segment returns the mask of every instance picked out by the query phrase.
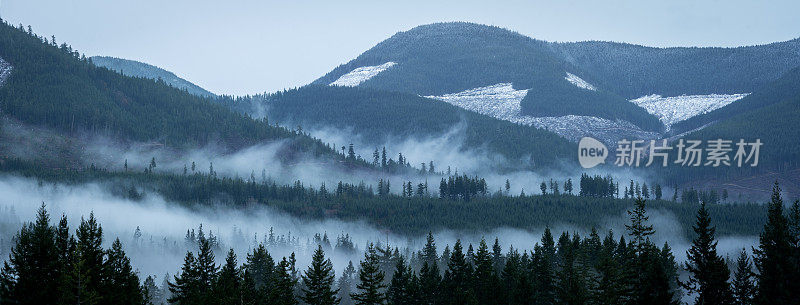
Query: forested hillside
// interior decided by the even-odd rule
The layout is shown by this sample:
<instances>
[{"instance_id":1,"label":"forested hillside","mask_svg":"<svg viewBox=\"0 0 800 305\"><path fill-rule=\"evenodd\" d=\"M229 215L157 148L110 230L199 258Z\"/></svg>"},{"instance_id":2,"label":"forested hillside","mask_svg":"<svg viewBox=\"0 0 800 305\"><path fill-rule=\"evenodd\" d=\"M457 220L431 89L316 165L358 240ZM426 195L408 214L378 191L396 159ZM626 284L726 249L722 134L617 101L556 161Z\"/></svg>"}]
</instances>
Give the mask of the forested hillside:
<instances>
[{"instance_id":1,"label":"forested hillside","mask_svg":"<svg viewBox=\"0 0 800 305\"><path fill-rule=\"evenodd\" d=\"M398 33L365 52L355 59L338 67L314 82L326 85L358 67L380 65L387 62L396 62L397 65L358 85L382 90L408 92L425 96L446 94L503 83L512 83L515 89L531 89L528 96L522 103L523 114L535 116L589 115L612 119L623 119L647 130L660 130L661 125L656 118L622 98L601 88L589 90L575 86L566 80L567 72L577 75L594 84L595 79L583 73L581 69L554 55L547 42L536 40L502 28L461 22L424 25L405 32Z\"/></svg>"},{"instance_id":2,"label":"forested hillside","mask_svg":"<svg viewBox=\"0 0 800 305\"><path fill-rule=\"evenodd\" d=\"M754 167L748 165L739 168L735 163L730 167L683 167L679 166L671 168L664 173L666 179L680 183L716 179L724 182L728 179L736 179L771 173L779 174L780 179L790 183L786 189L792 193L798 192L793 181L797 175L791 173L800 166L800 128L797 122L800 115L800 69L794 69L779 79L763 87L749 96L728 106L698 117L680 125L684 127L694 124L706 123L707 127L680 137L689 140L706 140L723 139L732 141L731 159L737 151L736 142L742 139L749 143L759 140L764 144L759 149L758 165ZM749 187L744 184L738 187Z\"/></svg>"},{"instance_id":3,"label":"forested hillside","mask_svg":"<svg viewBox=\"0 0 800 305\"><path fill-rule=\"evenodd\" d=\"M16 28L3 22L0 26L0 56L13 67L11 74L0 89L0 110L4 115L27 124L49 128L68 135L84 133L105 135L119 141L156 142L175 148L191 148L211 144L217 144L230 149L236 149L262 142L283 139L292 139L288 155L301 152L334 156L335 152L319 141L283 128L269 125L265 120L255 120L237 113L207 98L200 97L170 86L163 81L124 76L108 69L96 66L65 43L58 45L54 37L49 39L37 36L30 29Z\"/></svg>"},{"instance_id":4,"label":"forested hillside","mask_svg":"<svg viewBox=\"0 0 800 305\"><path fill-rule=\"evenodd\" d=\"M90 59L94 65L108 68L128 76L146 78L155 80L160 79L172 86L180 89L184 89L192 94L205 97L212 97L216 95L184 79L177 76L173 73L152 65L136 61L106 56L93 56Z\"/></svg>"},{"instance_id":5,"label":"forested hillside","mask_svg":"<svg viewBox=\"0 0 800 305\"><path fill-rule=\"evenodd\" d=\"M569 43L553 43L549 44L555 55L580 68L588 74L585 78L594 80L598 85L629 99L651 94L670 96L697 94L726 94L754 92L800 64L800 39L762 45L730 48L712 47L683 47L655 48L623 43L593 41Z\"/></svg>"},{"instance_id":6,"label":"forested hillside","mask_svg":"<svg viewBox=\"0 0 800 305\"><path fill-rule=\"evenodd\" d=\"M800 96L800 65L784 74L779 78L757 88L748 96L727 106L705 114L699 115L673 125L673 132L678 133L690 131L708 124L727 120L741 114L759 109L768 106L793 100ZM793 121L779 121L782 123L789 124L793 124Z\"/></svg>"},{"instance_id":7,"label":"forested hillside","mask_svg":"<svg viewBox=\"0 0 800 305\"><path fill-rule=\"evenodd\" d=\"M509 160L515 160L514 165L518 168L547 168L554 167L567 156L571 156L576 146L565 139L547 131L528 126L522 126L466 111L446 103L405 93L382 91L368 88L309 85L304 87L255 98L255 102L264 99L271 120L285 124L300 125L307 129L333 127L342 130L350 130L376 145L388 140L413 138L422 139L439 137L455 129L464 134L463 149L487 148L490 152L499 154Z\"/></svg>"}]
</instances>

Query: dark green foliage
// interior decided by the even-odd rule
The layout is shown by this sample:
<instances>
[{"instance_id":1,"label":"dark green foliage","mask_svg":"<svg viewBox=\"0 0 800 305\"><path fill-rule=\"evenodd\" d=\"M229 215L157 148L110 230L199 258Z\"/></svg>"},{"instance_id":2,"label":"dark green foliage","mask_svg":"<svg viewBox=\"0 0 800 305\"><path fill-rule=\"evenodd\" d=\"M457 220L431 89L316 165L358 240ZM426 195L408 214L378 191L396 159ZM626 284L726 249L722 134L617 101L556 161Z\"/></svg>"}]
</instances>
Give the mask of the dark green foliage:
<instances>
[{"instance_id":1,"label":"dark green foliage","mask_svg":"<svg viewBox=\"0 0 800 305\"><path fill-rule=\"evenodd\" d=\"M687 261L684 268L689 274L689 279L683 286L691 293L697 293L695 304L721 305L734 304L733 295L728 281L730 274L726 261L722 256L718 255L716 250L715 229L711 224L711 219L703 201L698 211L696 224L693 228L696 234L691 247L687 252Z\"/></svg>"},{"instance_id":2,"label":"dark green foliage","mask_svg":"<svg viewBox=\"0 0 800 305\"><path fill-rule=\"evenodd\" d=\"M798 283L793 281L793 277L799 272L797 264L788 259L796 255L797 246L790 232L788 220L784 212L784 205L779 186L775 183L771 200L768 204L767 222L759 239L759 247L754 250L754 259L758 274L758 285L755 302L759 304L797 304L800 300L800 290L794 289Z\"/></svg>"},{"instance_id":3,"label":"dark green foliage","mask_svg":"<svg viewBox=\"0 0 800 305\"><path fill-rule=\"evenodd\" d=\"M55 229L50 223L50 218L43 203L38 211L36 220L25 225L15 237L16 242L12 249L7 263L3 269L3 291L8 294L4 302L11 304L17 302L21 304L56 304L59 296L53 291L58 291L59 269L55 238Z\"/></svg>"},{"instance_id":4,"label":"dark green foliage","mask_svg":"<svg viewBox=\"0 0 800 305\"><path fill-rule=\"evenodd\" d=\"M418 280L415 280L416 276L410 266L406 266L404 258L400 257L397 261L397 265L392 276L391 281L386 293L387 295L387 304L394 305L408 305L417 304L417 296L416 296Z\"/></svg>"},{"instance_id":5,"label":"dark green foliage","mask_svg":"<svg viewBox=\"0 0 800 305\"><path fill-rule=\"evenodd\" d=\"M51 225L49 216L43 204L38 212L35 222L27 224L17 234L12 251L0 272L0 304L142 304L145 296L140 286L138 276L133 270L119 240L115 240L110 249L106 250L101 249L102 237L102 230L93 215L82 221L77 231L78 238L69 234L66 218L62 217L57 228Z\"/></svg>"},{"instance_id":6,"label":"dark green foliage","mask_svg":"<svg viewBox=\"0 0 800 305\"><path fill-rule=\"evenodd\" d=\"M459 239L454 246L443 277L442 286L444 289L444 304L473 304L476 302L475 297L470 286L472 286L471 279L473 275L473 270L472 265L468 263Z\"/></svg>"},{"instance_id":7,"label":"dark green foliage","mask_svg":"<svg viewBox=\"0 0 800 305\"><path fill-rule=\"evenodd\" d=\"M13 72L0 89L0 107L4 114L28 124L47 127L69 134L85 131L98 133L122 140L161 143L169 147L193 148L209 144L221 144L228 148L240 148L271 140L291 139L291 147L280 157L290 159L297 152L334 156L334 152L319 141L287 129L268 125L266 121L252 119L233 112L218 103L169 86L161 80L128 77L107 69L94 66L89 60L80 58L78 53L65 44L58 46L44 42L42 38L13 27L2 21L0 25L0 56L13 66Z\"/></svg>"},{"instance_id":8,"label":"dark green foliage","mask_svg":"<svg viewBox=\"0 0 800 305\"><path fill-rule=\"evenodd\" d=\"M736 261L733 279L731 285L735 304L746 305L750 305L755 304L754 301L756 291L755 280L756 275L753 271L753 265L747 254L746 250L743 248Z\"/></svg>"},{"instance_id":9,"label":"dark green foliage","mask_svg":"<svg viewBox=\"0 0 800 305\"><path fill-rule=\"evenodd\" d=\"M169 200L192 206L198 204L222 204L233 207L243 207L254 202L286 211L295 217L320 219L332 214L343 220L368 220L394 232L423 235L431 230L447 228L479 231L504 226L526 229L538 229L558 220L587 228L603 226L601 215L618 215L624 213L630 204L629 200L572 196L534 196L516 197L493 195L484 197L478 196L468 201L454 201L424 196L411 199L395 195L380 197L374 195L373 187L362 184L355 186L353 193L346 191L340 196L329 194L323 195L315 188L306 187L299 181L293 184L280 185L272 181L257 182L198 173L188 175L161 173L146 174L139 172L110 172L103 170L52 170L15 159L0 159L0 172L10 172L51 182L74 184L96 181L110 181L114 184L119 183L126 189L132 184L142 191L157 193ZM756 234L762 226L766 208L759 204L713 204L708 206L711 213L718 215L717 228L719 234ZM687 237L692 233L690 225L695 219L696 206L663 201L650 201L651 208L669 211L677 218Z\"/></svg>"},{"instance_id":10,"label":"dark green foliage","mask_svg":"<svg viewBox=\"0 0 800 305\"><path fill-rule=\"evenodd\" d=\"M386 296L384 290L386 286L384 283L384 272L380 270L380 264L377 252L374 246L370 244L365 255L365 260L361 262L359 273L359 282L357 285L358 292L350 295L354 302L359 305L375 305L384 304L386 300Z\"/></svg>"},{"instance_id":11,"label":"dark green foliage","mask_svg":"<svg viewBox=\"0 0 800 305\"><path fill-rule=\"evenodd\" d=\"M231 248L228 253L224 264L220 270L213 288L213 293L216 303L222 305L236 305L242 302L243 283L242 279L242 275L239 269L235 253Z\"/></svg>"},{"instance_id":12,"label":"dark green foliage","mask_svg":"<svg viewBox=\"0 0 800 305\"><path fill-rule=\"evenodd\" d=\"M302 277L302 281L303 285L301 299L306 303L312 305L334 305L339 304L340 300L337 296L338 290L333 287L335 280L335 274L330 260L325 258L323 250L321 245L319 245L312 258L311 264Z\"/></svg>"},{"instance_id":13,"label":"dark green foliage","mask_svg":"<svg viewBox=\"0 0 800 305\"><path fill-rule=\"evenodd\" d=\"M110 304L120 304L139 305L144 302L144 294L139 283L139 277L134 271L128 258L122 248L122 244L117 237L113 243L111 249L107 251L105 265L106 276L103 280L102 289L98 294L103 294L103 303Z\"/></svg>"},{"instance_id":14,"label":"dark green foliage","mask_svg":"<svg viewBox=\"0 0 800 305\"><path fill-rule=\"evenodd\" d=\"M580 196L597 197L603 198L610 197L615 197L618 191L618 185L616 185L612 176L601 177L600 175L590 176L585 173L581 175L580 182Z\"/></svg>"},{"instance_id":15,"label":"dark green foliage","mask_svg":"<svg viewBox=\"0 0 800 305\"><path fill-rule=\"evenodd\" d=\"M630 227L633 239L641 242L628 242L623 238L616 242L611 231L602 239L595 229L586 238L564 232L555 243L549 229L545 230L540 244L535 245L533 251L521 253L512 248L503 256L497 240L491 255L484 240L473 253L471 244L465 255L460 240L452 248L446 247L441 262L447 266L442 280L436 264L435 244L431 234L425 248L418 253L419 259L406 262L397 249L368 247L359 274L358 293L351 294L354 304L668 304L678 304L680 289L676 287L677 267L671 249L666 244L660 250L647 237L647 216L642 199L633 207ZM274 266L263 245L256 248L242 267L238 267L234 252L230 250L219 272L213 262L212 243L200 230L195 240L200 245L197 254L188 252L180 273L169 286L174 304L263 304L296 305L295 291L301 287L307 304L336 304L338 291L331 288L335 277L319 245L300 287L295 279L294 254ZM67 225L63 219L57 227L50 226L46 212L42 208L35 223L26 225L20 232L15 249L30 249L22 246L42 238L50 245L53 255L42 263L64 270L62 256L75 261L70 263L72 275L62 278L77 281L57 282L55 289L68 294L53 294L52 304L137 304L160 301L161 293L150 276L141 288L118 239L101 258L101 268L91 268L97 243L102 241L102 229L91 214L78 229L80 237L69 242L65 256L56 249L64 249L59 232ZM776 187L776 196L770 206L771 218L756 254L761 273L754 278L751 265L744 251L737 261L731 299L727 303L713 301L712 289L731 290L727 285L727 267L714 250L714 231L710 224L710 213L703 204L697 214L696 238L689 254L690 291L698 291L700 304L731 304L734 296L737 304L751 304L753 293L762 293L761 281L787 280L798 276L798 269L785 268L780 278L763 270L765 259L779 266L793 266L794 254L779 256L768 247L767 237L780 230L793 240L800 211L800 203L794 205L782 226L774 203L781 201ZM37 252L15 252L4 264L0 277L0 304L26 304L32 291L23 292L17 285L31 274L20 273L19 263L34 258ZM350 263L338 287L351 288L356 271ZM394 271L387 289L383 269L388 264L393 264ZM256 274L268 289L268 295L256 294ZM776 298L766 300L766 304L796 304ZM39 236L30 234L38 228L50 233ZM89 285L99 271L101 281L94 286ZM495 272L498 261L505 261L500 274ZM784 297L792 297L795 291L786 291ZM723 277L709 276L714 271ZM420 278L413 271L419 267ZM428 260L435 261L430 269ZM783 282L788 288L794 283ZM797 250L789 245L790 253Z\"/></svg>"}]
</instances>

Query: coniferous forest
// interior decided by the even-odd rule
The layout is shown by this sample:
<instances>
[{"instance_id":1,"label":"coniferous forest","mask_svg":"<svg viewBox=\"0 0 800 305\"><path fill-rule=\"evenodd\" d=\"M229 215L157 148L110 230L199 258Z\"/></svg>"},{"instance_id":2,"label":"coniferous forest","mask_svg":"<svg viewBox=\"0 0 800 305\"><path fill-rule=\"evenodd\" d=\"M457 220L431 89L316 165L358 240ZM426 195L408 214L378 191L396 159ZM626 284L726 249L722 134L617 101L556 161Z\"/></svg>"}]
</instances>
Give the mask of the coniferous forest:
<instances>
[{"instance_id":1,"label":"coniferous forest","mask_svg":"<svg viewBox=\"0 0 800 305\"><path fill-rule=\"evenodd\" d=\"M629 219L625 232L600 232L594 229L586 236L568 232L554 233L547 228L539 240L527 241L534 246L529 250L521 250L522 245L503 245L499 239L466 245L457 240L453 245L438 245L430 232L422 249L401 249L369 244L358 262L351 262L342 271L335 270L328 256L332 250L327 238L315 240L312 260L308 266L297 265L294 252L287 257L272 257L268 245L260 244L240 259L232 250L214 253L215 241L200 231L192 240L197 250L187 252L179 272L158 285L150 275L143 279L135 272L118 238L105 250L102 225L90 214L72 231L65 217L55 222L43 204L34 219L16 234L14 246L0 273L0 303L5 304L482 304L679 304L687 299L696 304L796 304L800 299L798 258L800 254L800 206L797 201L786 211L779 187L775 186L757 248L742 250L738 257L723 257L717 251L716 227L704 202L696 211L691 247L687 252L687 260L679 265L669 244L657 245L649 238L655 233L647 211L647 200L639 197L628 211ZM224 263L218 264L215 255L224 255Z\"/></svg>"},{"instance_id":2,"label":"coniferous forest","mask_svg":"<svg viewBox=\"0 0 800 305\"><path fill-rule=\"evenodd\" d=\"M800 127L800 39L742 47L651 47L615 42L547 42L499 27L465 22L434 23L411 28L394 35L314 80L242 95L218 91L221 79L188 81L196 75L105 54L83 54L61 39L23 25L9 22L5 5L0 23L0 305L168 305L746 305L800 305ZM233 44L203 31L204 42L177 51L189 58L223 44L240 50L259 47L264 54L301 48L271 36L272 27L247 42ZM166 46L186 44L179 32L192 22L193 5L180 10L181 25L153 22L147 12L123 12L136 18L108 18L106 26L129 19L150 22L161 31L173 31ZM222 53L203 59L203 68L243 83L231 67L239 53ZM225 33L234 37L268 16L212 20L241 28ZM315 26L304 41L332 28L318 17L291 16ZM613 139L651 145L631 146L628 166ZM718 140L719 147L683 147L683 139ZM277 64L273 75L298 73L313 61L303 59L286 72ZM710 162L677 166L684 153ZM663 156L664 166L639 167L639 161ZM739 140L754 141L748 155L734 145ZM656 153L655 140L681 149ZM142 36L164 34L142 26ZM744 167L727 164L744 155ZM359 33L356 26L338 34ZM90 44L80 48L107 50ZM334 6L325 15L338 16ZM599 161L590 167L584 157Z\"/></svg>"}]
</instances>

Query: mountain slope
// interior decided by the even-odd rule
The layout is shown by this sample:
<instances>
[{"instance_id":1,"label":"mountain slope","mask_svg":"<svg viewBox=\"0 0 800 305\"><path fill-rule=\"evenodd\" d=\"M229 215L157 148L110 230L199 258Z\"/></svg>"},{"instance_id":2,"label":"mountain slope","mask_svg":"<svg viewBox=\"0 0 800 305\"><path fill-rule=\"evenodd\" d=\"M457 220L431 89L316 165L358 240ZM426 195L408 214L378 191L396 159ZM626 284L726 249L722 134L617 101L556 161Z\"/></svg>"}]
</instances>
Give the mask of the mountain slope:
<instances>
[{"instance_id":1,"label":"mountain slope","mask_svg":"<svg viewBox=\"0 0 800 305\"><path fill-rule=\"evenodd\" d=\"M174 148L194 148L211 144L230 149L237 149L266 141L289 140L289 154L306 152L316 154L336 154L320 141L240 115L207 98L202 98L172 87L161 81L128 77L104 68L96 67L65 44L57 46L19 28L2 23L0 27L0 57L14 68L0 89L0 108L2 115L21 123L44 128L67 135L94 134L104 135L116 140L138 142L158 142Z\"/></svg>"},{"instance_id":2,"label":"mountain slope","mask_svg":"<svg viewBox=\"0 0 800 305\"><path fill-rule=\"evenodd\" d=\"M484 148L511 161L505 164L518 168L541 168L558 166L561 158L572 156L576 147L565 139L544 130L503 121L461 109L446 103L406 93L390 92L368 88L309 85L304 87L274 94L266 97L269 119L287 124L300 124L306 128L333 128L353 131L372 144L378 145L392 139L425 138L438 137L460 127L463 137L462 149L477 149Z\"/></svg>"},{"instance_id":3,"label":"mountain slope","mask_svg":"<svg viewBox=\"0 0 800 305\"><path fill-rule=\"evenodd\" d=\"M800 91L800 66L789 71L780 78L762 86L758 89L748 96L734 103L702 115L696 116L675 124L674 128L676 133L689 131L711 123L731 118L740 114L795 98Z\"/></svg>"},{"instance_id":4,"label":"mountain slope","mask_svg":"<svg viewBox=\"0 0 800 305\"><path fill-rule=\"evenodd\" d=\"M778 78L789 70L800 65L800 39L762 45L731 48L709 47L685 47L655 48L623 43L593 41L569 43L550 43L549 47L553 50L554 55L582 69L598 85L629 99L654 94L669 96L705 94L724 94L749 93Z\"/></svg>"},{"instance_id":5,"label":"mountain slope","mask_svg":"<svg viewBox=\"0 0 800 305\"><path fill-rule=\"evenodd\" d=\"M602 88L588 87L581 84L592 84L591 78L583 82L583 71L573 65L555 56L548 44L501 28L460 22L454 23L442 23L420 26L408 31L398 33L365 52L355 59L337 68L314 82L321 85L335 84L340 78L360 68L380 66L390 62L395 64L380 73L360 82L358 86L391 91L398 91L426 96L451 94L471 89L511 82L516 90L528 90L528 95L521 104L524 115L536 116L591 115L613 120L623 119L648 130L660 130L662 126L657 118L619 96ZM582 80L576 83L575 77Z\"/></svg>"},{"instance_id":6,"label":"mountain slope","mask_svg":"<svg viewBox=\"0 0 800 305\"><path fill-rule=\"evenodd\" d=\"M157 67L144 63L136 61L112 57L102 56L94 56L90 58L93 64L119 72L127 76L147 78L156 80L160 79L173 87L185 90L192 94L205 97L214 97L214 94L186 80L179 77L173 73Z\"/></svg>"}]
</instances>

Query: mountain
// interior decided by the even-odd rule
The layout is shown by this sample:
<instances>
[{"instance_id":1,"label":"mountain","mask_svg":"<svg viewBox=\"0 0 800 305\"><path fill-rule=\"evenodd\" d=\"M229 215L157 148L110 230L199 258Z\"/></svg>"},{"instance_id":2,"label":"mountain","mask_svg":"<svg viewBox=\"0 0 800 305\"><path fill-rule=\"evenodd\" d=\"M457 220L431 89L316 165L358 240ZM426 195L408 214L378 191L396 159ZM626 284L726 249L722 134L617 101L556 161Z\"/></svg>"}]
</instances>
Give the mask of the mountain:
<instances>
[{"instance_id":1,"label":"mountain","mask_svg":"<svg viewBox=\"0 0 800 305\"><path fill-rule=\"evenodd\" d=\"M748 93L752 92L778 78L791 69L800 65L800 38L792 40L761 45L729 48L713 47L676 47L662 48L648 47L624 43L591 41L570 43L550 43L549 47L553 50L554 55L580 68L586 73L585 77L598 85L629 99L655 94L666 96Z\"/></svg>"},{"instance_id":2,"label":"mountain","mask_svg":"<svg viewBox=\"0 0 800 305\"><path fill-rule=\"evenodd\" d=\"M593 41L569 43L559 43L537 40L502 28L461 22L423 25L390 37L351 61L336 68L313 83L322 85L353 86L410 93L442 100L466 109L517 123L546 128L572 140L588 135L600 138L609 143L621 138L658 138L681 122L731 105L800 64L800 39L763 45L732 48L655 48L622 43ZM505 92L514 92L513 106L498 113L497 94L483 94L506 86L511 85Z\"/></svg>"},{"instance_id":3,"label":"mountain","mask_svg":"<svg viewBox=\"0 0 800 305\"><path fill-rule=\"evenodd\" d=\"M732 118L740 114L749 112L757 109L793 99L797 96L800 91L800 67L797 67L785 73L782 77L760 87L751 94L732 104L707 113L690 118L675 125L675 132L677 133L690 131L712 123Z\"/></svg>"},{"instance_id":4,"label":"mountain","mask_svg":"<svg viewBox=\"0 0 800 305\"><path fill-rule=\"evenodd\" d=\"M88 135L102 135L121 142L158 143L177 149L197 148L211 145L234 150L269 141L285 140L291 144L281 156L289 157L299 153L338 156L334 151L316 139L239 114L207 98L190 94L186 91L170 86L162 80L129 77L105 68L96 66L65 44L58 46L28 31L2 23L0 29L0 65L4 81L0 87L0 114L2 118L23 125L23 131L43 128L60 136L73 138Z\"/></svg>"},{"instance_id":5,"label":"mountain","mask_svg":"<svg viewBox=\"0 0 800 305\"><path fill-rule=\"evenodd\" d=\"M772 82L763 86L741 100L707 114L695 118L708 122L704 128L691 131L672 138L672 146L680 138L687 140L703 140L706 146L709 140L721 139L732 141L729 154L731 165L718 167L706 166L691 167L687 166L674 166L663 171L661 176L670 181L697 189L722 187L735 193L744 194L752 198L763 198L769 195L768 191L772 183L779 181L787 193L796 196L800 195L800 185L797 180L800 175L800 124L797 118L800 117L800 68L795 68ZM738 151L737 143L741 138L747 143L761 142L757 167L746 162L740 167L735 155ZM673 149L670 159L675 160L677 150ZM751 153L749 145L745 153Z\"/></svg>"},{"instance_id":6,"label":"mountain","mask_svg":"<svg viewBox=\"0 0 800 305\"><path fill-rule=\"evenodd\" d=\"M333 128L341 130L351 130L370 144L379 145L388 141L402 141L406 139L424 139L442 137L454 131L462 138L460 149L484 149L505 159L502 166L512 169L533 168L554 168L566 161L560 160L573 154L577 147L565 139L545 130L527 126L523 126L471 112L444 102L407 93L386 91L371 88L312 85L276 93L263 97L269 118L282 124L298 124L307 129L324 128Z\"/></svg>"},{"instance_id":7,"label":"mountain","mask_svg":"<svg viewBox=\"0 0 800 305\"><path fill-rule=\"evenodd\" d=\"M552 116L579 115L593 116L611 120L625 120L646 130L657 131L663 128L658 119L615 93L598 87L591 86L592 80L584 81L582 70L555 55L547 42L537 40L497 27L458 22L454 23L442 23L420 26L408 31L398 33L365 52L352 61L340 66L313 83L322 85L336 84L339 79L348 78L353 74L365 74L370 77L357 85L359 86L391 91L397 91L427 96L441 96L510 82L515 90L526 90L526 95L521 102L522 115L541 117ZM392 62L390 67L374 75L358 70L373 67L380 67Z\"/></svg>"},{"instance_id":8,"label":"mountain","mask_svg":"<svg viewBox=\"0 0 800 305\"><path fill-rule=\"evenodd\" d=\"M156 80L161 79L169 85L179 89L186 90L192 94L205 97L214 97L214 94L184 79L179 77L173 73L155 66L132 60L103 56L94 56L90 58L93 63L98 66L107 68L121 73L127 76L147 78Z\"/></svg>"}]
</instances>

